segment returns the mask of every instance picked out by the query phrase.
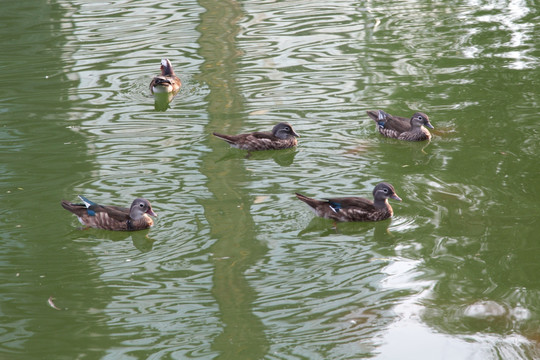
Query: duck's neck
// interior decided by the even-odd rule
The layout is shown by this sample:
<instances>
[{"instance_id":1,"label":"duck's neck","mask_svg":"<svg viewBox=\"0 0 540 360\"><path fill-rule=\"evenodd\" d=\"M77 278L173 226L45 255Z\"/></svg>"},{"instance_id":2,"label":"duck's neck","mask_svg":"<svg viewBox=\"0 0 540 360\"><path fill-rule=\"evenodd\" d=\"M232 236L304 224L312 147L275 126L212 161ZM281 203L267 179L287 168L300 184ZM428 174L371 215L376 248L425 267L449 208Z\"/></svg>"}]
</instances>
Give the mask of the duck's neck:
<instances>
[{"instance_id":1,"label":"duck's neck","mask_svg":"<svg viewBox=\"0 0 540 360\"><path fill-rule=\"evenodd\" d=\"M174 70L170 67L164 66L162 66L162 75L165 76L175 76Z\"/></svg>"},{"instance_id":2,"label":"duck's neck","mask_svg":"<svg viewBox=\"0 0 540 360\"><path fill-rule=\"evenodd\" d=\"M378 209L390 208L391 209L387 199L375 199L374 204L374 206Z\"/></svg>"},{"instance_id":3,"label":"duck's neck","mask_svg":"<svg viewBox=\"0 0 540 360\"><path fill-rule=\"evenodd\" d=\"M130 219L134 221L137 221L144 217L145 214L140 212L141 211L130 211Z\"/></svg>"},{"instance_id":4,"label":"duck's neck","mask_svg":"<svg viewBox=\"0 0 540 360\"><path fill-rule=\"evenodd\" d=\"M411 121L411 130L409 131L415 131L413 132L421 131L423 127L423 125L422 124L415 121Z\"/></svg>"}]
</instances>

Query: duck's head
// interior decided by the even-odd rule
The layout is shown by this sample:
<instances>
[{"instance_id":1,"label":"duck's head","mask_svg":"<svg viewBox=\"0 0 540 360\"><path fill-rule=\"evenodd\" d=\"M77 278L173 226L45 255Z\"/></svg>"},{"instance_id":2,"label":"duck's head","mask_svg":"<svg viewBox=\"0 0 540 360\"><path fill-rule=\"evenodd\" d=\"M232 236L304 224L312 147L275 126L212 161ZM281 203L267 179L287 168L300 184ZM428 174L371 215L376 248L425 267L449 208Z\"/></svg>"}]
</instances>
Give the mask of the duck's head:
<instances>
[{"instance_id":1,"label":"duck's head","mask_svg":"<svg viewBox=\"0 0 540 360\"><path fill-rule=\"evenodd\" d=\"M296 133L293 128L289 123L282 122L274 126L272 130L272 134L277 137L281 139L286 139L290 137L290 136L299 137L299 134Z\"/></svg>"},{"instance_id":2,"label":"duck's head","mask_svg":"<svg viewBox=\"0 0 540 360\"><path fill-rule=\"evenodd\" d=\"M169 76L174 75L174 70L173 70L171 62L166 58L165 58L161 60L161 74L164 76Z\"/></svg>"},{"instance_id":3,"label":"duck's head","mask_svg":"<svg viewBox=\"0 0 540 360\"><path fill-rule=\"evenodd\" d=\"M375 202L380 201L384 201L389 198L391 198L395 200L402 201L402 200L396 193L394 187L390 184L386 182L382 182L382 183L377 184L373 191L373 196L375 200Z\"/></svg>"},{"instance_id":4,"label":"duck's head","mask_svg":"<svg viewBox=\"0 0 540 360\"><path fill-rule=\"evenodd\" d=\"M411 123L412 127L419 127L423 125L424 126L428 128L433 129L434 128L426 114L421 112L418 112L413 115L411 119Z\"/></svg>"},{"instance_id":5,"label":"duck's head","mask_svg":"<svg viewBox=\"0 0 540 360\"><path fill-rule=\"evenodd\" d=\"M135 220L137 220L141 218L145 214L146 214L157 217L157 215L153 210L149 201L145 199L141 198L138 198L133 201L131 206L130 209L130 217Z\"/></svg>"}]
</instances>

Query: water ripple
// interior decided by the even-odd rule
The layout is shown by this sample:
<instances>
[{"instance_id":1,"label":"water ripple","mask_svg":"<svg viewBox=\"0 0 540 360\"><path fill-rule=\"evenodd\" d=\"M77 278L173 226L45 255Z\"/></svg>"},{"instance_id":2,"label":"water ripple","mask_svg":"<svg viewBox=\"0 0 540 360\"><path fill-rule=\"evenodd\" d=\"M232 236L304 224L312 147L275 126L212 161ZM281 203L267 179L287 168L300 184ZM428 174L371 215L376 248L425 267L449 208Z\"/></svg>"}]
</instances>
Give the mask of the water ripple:
<instances>
[{"instance_id":1,"label":"water ripple","mask_svg":"<svg viewBox=\"0 0 540 360\"><path fill-rule=\"evenodd\" d=\"M8 211L1 236L6 251L3 257L6 309L23 315L25 320L7 319L1 338L10 352L39 347L47 340L41 319L56 325L46 312L35 315L52 291L67 315L77 313L63 334L100 333L99 341L81 347L104 349L101 358L213 358L237 342L247 348L256 341L269 359L318 359L399 358L405 345L424 351L433 343L456 359L474 356L479 343L488 352L503 349L508 358L520 357L538 337L534 259L536 219L531 199L535 196L538 144L534 116L537 102L534 45L534 15L530 5L522 1L444 3L421 1L367 3L366 7L344 0L326 4L307 0L292 2L243 1L232 24L221 24L221 13L210 19L212 4L126 1L64 4L66 17L27 25L23 12L8 11L4 28L19 27L32 41L19 45L19 33L8 34L14 50L38 49L30 56L6 64L3 77L26 68L36 83L32 100L23 88L2 89L4 128L1 147L8 156L0 166L7 185L4 196ZM73 201L79 192L100 203L126 205L137 196L149 197L158 216L152 229L131 234L80 229L76 219L56 206L44 215L35 200L57 203L59 194ZM317 197L354 195L370 198L375 183L391 181L404 202L391 201L395 213L392 219L377 223L336 224L316 217L293 193ZM246 154L211 136L211 132L267 130L280 121L290 121L301 135L297 149ZM432 143L406 143L380 136L364 110L374 108L404 115L423 109L436 126ZM184 85L165 111L157 111L147 85L164 57L170 58ZM61 60L49 58L33 63L51 48L32 40L43 31L43 23L55 25L51 42L62 48ZM240 228L223 238L232 207L251 224L246 236ZM208 19L221 26L231 43L209 42ZM226 303L218 287L228 290L239 284L235 299L247 301ZM237 170L228 180L211 171L218 167ZM239 251L238 258L217 253L216 246ZM232 106L216 106L223 96L238 99ZM238 247L237 238L264 252ZM36 248L60 257L33 256ZM222 202L217 196L231 188L232 195ZM237 196L245 206L233 207ZM254 322L237 319L238 312ZM223 268L233 277L224 281ZM230 81L225 90L215 85Z\"/></svg>"}]
</instances>

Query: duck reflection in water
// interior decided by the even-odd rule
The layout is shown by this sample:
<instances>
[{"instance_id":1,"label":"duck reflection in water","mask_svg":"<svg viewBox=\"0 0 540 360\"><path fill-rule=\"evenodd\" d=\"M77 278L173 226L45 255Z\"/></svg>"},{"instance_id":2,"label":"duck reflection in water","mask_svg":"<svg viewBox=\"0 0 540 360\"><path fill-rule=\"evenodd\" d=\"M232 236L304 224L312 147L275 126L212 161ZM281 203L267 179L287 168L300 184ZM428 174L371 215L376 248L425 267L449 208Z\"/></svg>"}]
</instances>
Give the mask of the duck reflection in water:
<instances>
[{"instance_id":1,"label":"duck reflection in water","mask_svg":"<svg viewBox=\"0 0 540 360\"><path fill-rule=\"evenodd\" d=\"M298 233L298 237L310 234L316 234L321 237L330 236L334 236L337 234L365 238L369 238L371 230L372 232L373 239L378 243L384 243L393 244L395 241L395 236L391 233L389 229L391 221L367 222L339 222L333 221L329 227L329 220L319 217L313 217L307 226Z\"/></svg>"},{"instance_id":2,"label":"duck reflection in water","mask_svg":"<svg viewBox=\"0 0 540 360\"><path fill-rule=\"evenodd\" d=\"M170 108L170 103L173 99L175 97L176 93L155 93L153 94L154 98L154 109L157 111L165 111Z\"/></svg>"},{"instance_id":3,"label":"duck reflection in water","mask_svg":"<svg viewBox=\"0 0 540 360\"><path fill-rule=\"evenodd\" d=\"M248 151L247 153L241 152L227 152L220 158L215 162L227 161L232 159L236 159L243 158L247 160L258 161L269 160L269 159L273 160L276 164L282 167L286 167L291 166L294 162L295 157L298 153L295 148L290 148L285 150L275 151L258 151L254 152Z\"/></svg>"},{"instance_id":4,"label":"duck reflection in water","mask_svg":"<svg viewBox=\"0 0 540 360\"><path fill-rule=\"evenodd\" d=\"M97 243L106 241L119 242L125 243L126 241L130 241L136 249L143 253L151 251L156 240L149 236L150 229L133 232L117 231L113 232L108 230L96 229L82 235L81 234L81 228L72 228L73 230L68 234L73 234L72 238L82 238L86 241L96 242ZM86 230L90 228L86 227L82 229L82 230Z\"/></svg>"}]
</instances>

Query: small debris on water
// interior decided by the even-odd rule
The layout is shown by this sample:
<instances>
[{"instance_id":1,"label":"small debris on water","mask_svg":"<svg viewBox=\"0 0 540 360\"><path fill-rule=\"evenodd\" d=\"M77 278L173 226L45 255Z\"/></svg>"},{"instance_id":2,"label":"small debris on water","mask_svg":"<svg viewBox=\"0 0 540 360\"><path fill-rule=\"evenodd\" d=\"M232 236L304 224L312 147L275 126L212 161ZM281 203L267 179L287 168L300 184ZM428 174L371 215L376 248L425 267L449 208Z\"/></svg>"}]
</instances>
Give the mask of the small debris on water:
<instances>
[{"instance_id":1,"label":"small debris on water","mask_svg":"<svg viewBox=\"0 0 540 360\"><path fill-rule=\"evenodd\" d=\"M54 309L57 310L62 310L56 306L53 301L55 299L52 297L53 296L49 297L48 301L48 305Z\"/></svg>"}]
</instances>

